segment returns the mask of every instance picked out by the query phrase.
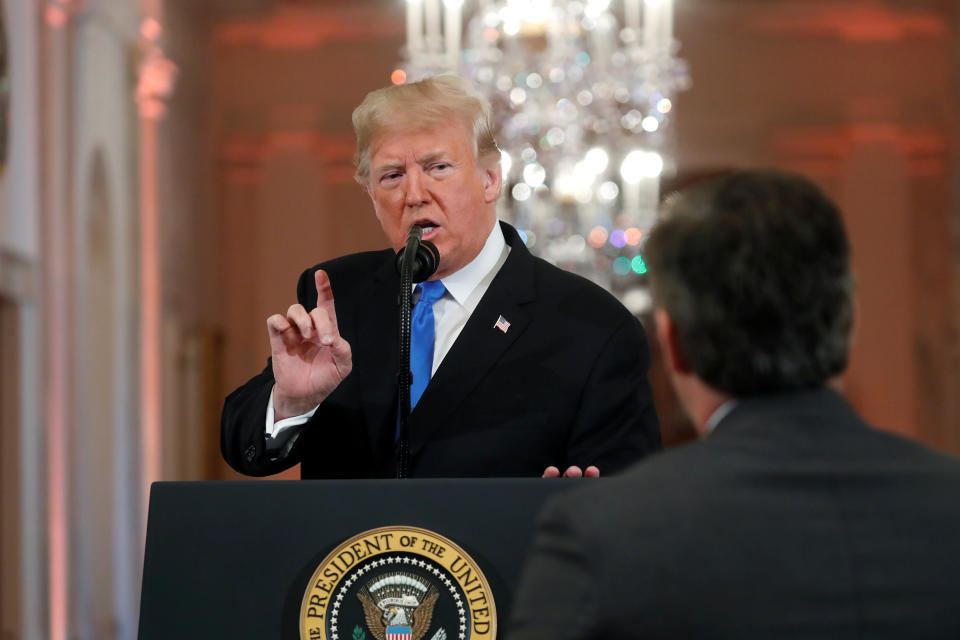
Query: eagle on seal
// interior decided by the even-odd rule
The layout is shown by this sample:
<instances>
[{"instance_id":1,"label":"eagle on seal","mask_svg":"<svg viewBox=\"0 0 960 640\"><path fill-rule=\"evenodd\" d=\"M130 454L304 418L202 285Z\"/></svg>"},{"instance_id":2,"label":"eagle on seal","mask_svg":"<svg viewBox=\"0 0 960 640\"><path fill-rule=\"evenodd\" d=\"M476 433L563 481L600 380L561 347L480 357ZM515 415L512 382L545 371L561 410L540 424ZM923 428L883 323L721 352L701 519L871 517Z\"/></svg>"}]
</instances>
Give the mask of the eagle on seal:
<instances>
[{"instance_id":1,"label":"eagle on seal","mask_svg":"<svg viewBox=\"0 0 960 640\"><path fill-rule=\"evenodd\" d=\"M411 640L422 640L429 628L432 620L434 607L440 593L430 583L424 584L423 579L416 575L404 573L396 573L376 578L356 593L362 605L368 628L376 640L386 640L387 627L406 627L410 629Z\"/></svg>"}]
</instances>

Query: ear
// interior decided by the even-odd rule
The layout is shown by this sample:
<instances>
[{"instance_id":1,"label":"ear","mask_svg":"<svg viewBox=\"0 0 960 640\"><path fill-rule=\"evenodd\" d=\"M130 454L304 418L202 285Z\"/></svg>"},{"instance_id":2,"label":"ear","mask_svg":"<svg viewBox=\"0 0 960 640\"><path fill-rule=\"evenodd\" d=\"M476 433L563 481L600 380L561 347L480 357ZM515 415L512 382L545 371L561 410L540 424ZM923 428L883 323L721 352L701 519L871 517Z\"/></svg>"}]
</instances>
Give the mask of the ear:
<instances>
[{"instance_id":1,"label":"ear","mask_svg":"<svg viewBox=\"0 0 960 640\"><path fill-rule=\"evenodd\" d=\"M483 185L484 203L490 203L495 202L499 196L502 186L502 173L499 161L493 163L488 167L483 169L482 181Z\"/></svg>"},{"instance_id":2,"label":"ear","mask_svg":"<svg viewBox=\"0 0 960 640\"><path fill-rule=\"evenodd\" d=\"M663 308L657 308L654 314L657 333L657 338L666 362L669 369L679 374L692 374L692 369L684 353L679 337L679 333L668 313Z\"/></svg>"},{"instance_id":3,"label":"ear","mask_svg":"<svg viewBox=\"0 0 960 640\"><path fill-rule=\"evenodd\" d=\"M850 334L848 338L848 349L852 348L859 338L860 329L859 296L858 294L854 294L851 305L852 320Z\"/></svg>"}]
</instances>

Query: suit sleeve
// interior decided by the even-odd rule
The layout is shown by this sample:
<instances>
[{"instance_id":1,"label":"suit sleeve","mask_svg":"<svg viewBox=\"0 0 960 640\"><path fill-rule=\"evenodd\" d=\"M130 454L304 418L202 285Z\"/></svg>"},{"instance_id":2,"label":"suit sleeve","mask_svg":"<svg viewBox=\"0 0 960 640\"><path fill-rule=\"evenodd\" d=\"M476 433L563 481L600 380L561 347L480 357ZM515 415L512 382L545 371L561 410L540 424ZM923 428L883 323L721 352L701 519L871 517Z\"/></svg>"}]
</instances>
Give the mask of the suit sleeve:
<instances>
[{"instance_id":1,"label":"suit sleeve","mask_svg":"<svg viewBox=\"0 0 960 640\"><path fill-rule=\"evenodd\" d=\"M596 465L603 476L617 472L662 448L658 418L653 403L652 391L648 378L650 354L644 329L632 315L627 315L616 330L611 333L592 364L591 368L568 439L566 465L576 465L584 468L589 465Z\"/></svg>"},{"instance_id":2,"label":"suit sleeve","mask_svg":"<svg viewBox=\"0 0 960 640\"><path fill-rule=\"evenodd\" d=\"M312 421L298 427L292 427L284 431L276 442L268 442L265 434L266 410L274 383L271 361L269 359L264 370L227 396L221 416L221 452L226 462L238 472L252 476L263 476L278 473L299 462L296 445L300 436ZM311 288L316 267L303 271L298 282L297 294L298 302L308 309L316 308L316 290Z\"/></svg>"},{"instance_id":3,"label":"suit sleeve","mask_svg":"<svg viewBox=\"0 0 960 640\"><path fill-rule=\"evenodd\" d=\"M549 638L554 640L599 638L600 620L599 587L595 569L588 552L590 546L577 530L577 518L564 496L549 501L541 516L539 530L521 577L515 598L507 635L508 640L538 640Z\"/></svg>"},{"instance_id":4,"label":"suit sleeve","mask_svg":"<svg viewBox=\"0 0 960 640\"><path fill-rule=\"evenodd\" d=\"M259 374L227 396L221 416L221 452L227 463L238 472L252 476L264 476L280 472L296 463L291 455L277 457L268 453L265 430L266 409L274 382L271 365L268 361L266 368Z\"/></svg>"}]
</instances>

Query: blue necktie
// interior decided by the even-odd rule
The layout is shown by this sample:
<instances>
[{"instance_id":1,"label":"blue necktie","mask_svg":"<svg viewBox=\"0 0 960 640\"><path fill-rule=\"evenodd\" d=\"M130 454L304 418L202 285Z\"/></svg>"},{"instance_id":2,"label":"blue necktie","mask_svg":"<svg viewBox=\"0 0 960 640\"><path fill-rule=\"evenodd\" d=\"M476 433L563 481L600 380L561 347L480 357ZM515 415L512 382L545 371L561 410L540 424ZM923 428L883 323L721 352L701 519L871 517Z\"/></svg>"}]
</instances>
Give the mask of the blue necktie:
<instances>
[{"instance_id":1,"label":"blue necktie","mask_svg":"<svg viewBox=\"0 0 960 640\"><path fill-rule=\"evenodd\" d=\"M427 281L417 285L416 289L420 291L420 297L412 311L411 320L411 331L410 364L412 375L412 382L410 390L411 401L410 405L412 410L422 395L430 379L432 370L435 336L435 320L433 310L433 304L443 296L446 290L441 281Z\"/></svg>"}]
</instances>

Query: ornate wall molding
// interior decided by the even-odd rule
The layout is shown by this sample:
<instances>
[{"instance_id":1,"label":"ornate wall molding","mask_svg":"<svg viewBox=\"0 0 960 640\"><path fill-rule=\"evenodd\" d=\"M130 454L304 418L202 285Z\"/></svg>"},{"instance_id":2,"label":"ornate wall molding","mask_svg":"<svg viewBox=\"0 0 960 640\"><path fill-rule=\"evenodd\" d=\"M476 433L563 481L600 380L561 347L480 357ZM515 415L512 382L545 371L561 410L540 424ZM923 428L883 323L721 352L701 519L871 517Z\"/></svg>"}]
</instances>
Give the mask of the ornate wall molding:
<instances>
[{"instance_id":1,"label":"ornate wall molding","mask_svg":"<svg viewBox=\"0 0 960 640\"><path fill-rule=\"evenodd\" d=\"M178 72L177 66L166 56L159 44L163 31L162 26L156 18L148 17L141 22L140 32L142 39L143 56L138 69L138 80L135 92L135 98L138 104L140 116L148 120L161 120L166 112L166 103L173 93Z\"/></svg>"},{"instance_id":2,"label":"ornate wall molding","mask_svg":"<svg viewBox=\"0 0 960 640\"><path fill-rule=\"evenodd\" d=\"M86 3L85 0L47 0L43 10L44 19L48 26L55 29L61 29L67 26L73 19L75 15L83 9Z\"/></svg>"},{"instance_id":3,"label":"ornate wall molding","mask_svg":"<svg viewBox=\"0 0 960 640\"><path fill-rule=\"evenodd\" d=\"M313 154L323 166L323 180L330 183L352 182L354 173L353 159L356 143L352 134L340 134L320 132L309 130L285 130L261 134L232 134L219 145L218 162L226 178L247 181L255 178L268 155L280 150L306 150Z\"/></svg>"},{"instance_id":4,"label":"ornate wall molding","mask_svg":"<svg viewBox=\"0 0 960 640\"><path fill-rule=\"evenodd\" d=\"M277 9L264 18L250 19L239 18L223 21L216 29L213 40L214 45L252 45L268 49L309 50L329 42L353 42L375 39L402 37L404 30L402 14L385 12L378 6L352 7L346 4L330 3L325 7Z\"/></svg>"},{"instance_id":5,"label":"ornate wall molding","mask_svg":"<svg viewBox=\"0 0 960 640\"><path fill-rule=\"evenodd\" d=\"M853 43L895 43L910 38L942 38L949 35L950 26L941 12L920 7L900 10L877 5L825 5L812 8L797 2L793 7L776 2L776 7L752 21L753 26L766 31L805 36L831 37Z\"/></svg>"},{"instance_id":6,"label":"ornate wall molding","mask_svg":"<svg viewBox=\"0 0 960 640\"><path fill-rule=\"evenodd\" d=\"M889 122L874 122L834 126L810 126L781 128L774 133L772 143L776 155L784 166L813 175L835 177L841 174L844 162L854 148L864 144L887 143L897 148L906 157L909 176L946 177L949 166L947 133L938 127L905 125Z\"/></svg>"}]
</instances>

